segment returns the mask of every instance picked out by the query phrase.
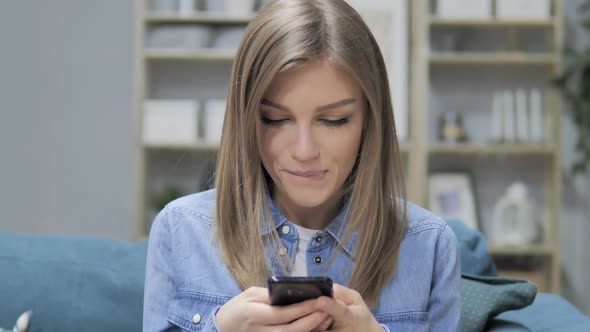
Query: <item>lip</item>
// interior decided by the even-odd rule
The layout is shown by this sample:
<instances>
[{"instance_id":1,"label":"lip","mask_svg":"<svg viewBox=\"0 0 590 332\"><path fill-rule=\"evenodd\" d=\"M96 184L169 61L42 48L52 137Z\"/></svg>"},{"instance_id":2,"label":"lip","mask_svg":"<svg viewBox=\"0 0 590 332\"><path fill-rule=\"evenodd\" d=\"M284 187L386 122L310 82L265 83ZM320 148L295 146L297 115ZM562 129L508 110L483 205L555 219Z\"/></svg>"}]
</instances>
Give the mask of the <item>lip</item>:
<instances>
[{"instance_id":1,"label":"lip","mask_svg":"<svg viewBox=\"0 0 590 332\"><path fill-rule=\"evenodd\" d=\"M287 171L293 175L301 177L315 177L324 175L327 172L325 171Z\"/></svg>"},{"instance_id":2,"label":"lip","mask_svg":"<svg viewBox=\"0 0 590 332\"><path fill-rule=\"evenodd\" d=\"M308 185L313 184L318 184L322 183L326 176L327 171L287 171L287 174L289 174L295 182Z\"/></svg>"}]
</instances>

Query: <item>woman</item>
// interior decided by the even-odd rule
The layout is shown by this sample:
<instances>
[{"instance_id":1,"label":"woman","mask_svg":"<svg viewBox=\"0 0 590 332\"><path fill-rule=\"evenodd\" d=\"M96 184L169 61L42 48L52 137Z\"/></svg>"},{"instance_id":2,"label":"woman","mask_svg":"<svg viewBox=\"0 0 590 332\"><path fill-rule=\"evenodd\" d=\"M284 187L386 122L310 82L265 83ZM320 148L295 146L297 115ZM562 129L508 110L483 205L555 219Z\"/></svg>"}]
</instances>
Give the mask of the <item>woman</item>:
<instances>
[{"instance_id":1,"label":"woman","mask_svg":"<svg viewBox=\"0 0 590 332\"><path fill-rule=\"evenodd\" d=\"M170 203L160 212L152 226L149 243L144 305L144 331L159 331L178 328L191 331L430 331L452 331L458 329L460 316L460 282L459 261L455 237L444 221L425 210L405 202L400 159L385 65L375 40L358 14L343 0L280 0L269 3L249 25L240 45L233 67L214 190L183 197ZM334 280L334 299L324 297L282 307L270 306L266 280L271 275L326 275Z\"/></svg>"}]
</instances>

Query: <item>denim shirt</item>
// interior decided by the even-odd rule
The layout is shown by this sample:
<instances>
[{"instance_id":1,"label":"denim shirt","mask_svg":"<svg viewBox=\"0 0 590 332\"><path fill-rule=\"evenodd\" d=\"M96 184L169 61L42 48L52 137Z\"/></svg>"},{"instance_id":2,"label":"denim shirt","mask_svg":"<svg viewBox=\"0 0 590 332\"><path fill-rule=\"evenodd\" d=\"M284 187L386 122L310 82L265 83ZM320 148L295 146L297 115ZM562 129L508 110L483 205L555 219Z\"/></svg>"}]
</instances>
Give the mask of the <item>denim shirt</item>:
<instances>
[{"instance_id":1,"label":"denim shirt","mask_svg":"<svg viewBox=\"0 0 590 332\"><path fill-rule=\"evenodd\" d=\"M215 189L180 198L168 204L157 216L152 226L149 239L144 300L143 331L218 331L214 317L220 307L242 291L221 258L214 240L212 225L215 213ZM385 331L458 331L461 311L460 284L460 265L457 241L450 227L439 217L415 205L408 203L408 227L401 245L397 269L393 277L381 292L377 305L371 312ZM344 210L323 230L317 231L307 249L307 275L323 275L325 266L342 237L341 225L346 221ZM268 199L273 223L263 223L262 234L270 233L275 226L289 257L294 260L298 241L297 230ZM356 238L354 234L346 247L336 257L325 273L335 282L346 286L354 265L352 255ZM270 254L269 259L275 273L281 275L281 270ZM389 261L384 256L383 265Z\"/></svg>"}]
</instances>

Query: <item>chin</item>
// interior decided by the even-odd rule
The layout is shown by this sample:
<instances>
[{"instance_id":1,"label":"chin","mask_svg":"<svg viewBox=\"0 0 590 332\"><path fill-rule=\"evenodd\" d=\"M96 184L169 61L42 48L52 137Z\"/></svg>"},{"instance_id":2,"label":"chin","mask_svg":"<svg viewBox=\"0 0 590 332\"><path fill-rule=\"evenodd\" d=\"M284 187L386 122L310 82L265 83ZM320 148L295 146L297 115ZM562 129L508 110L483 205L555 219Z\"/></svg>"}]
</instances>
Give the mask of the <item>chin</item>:
<instances>
[{"instance_id":1,"label":"chin","mask_svg":"<svg viewBox=\"0 0 590 332\"><path fill-rule=\"evenodd\" d=\"M289 199L295 204L303 208L314 208L326 203L331 196L328 191L322 190L287 190L286 193Z\"/></svg>"}]
</instances>

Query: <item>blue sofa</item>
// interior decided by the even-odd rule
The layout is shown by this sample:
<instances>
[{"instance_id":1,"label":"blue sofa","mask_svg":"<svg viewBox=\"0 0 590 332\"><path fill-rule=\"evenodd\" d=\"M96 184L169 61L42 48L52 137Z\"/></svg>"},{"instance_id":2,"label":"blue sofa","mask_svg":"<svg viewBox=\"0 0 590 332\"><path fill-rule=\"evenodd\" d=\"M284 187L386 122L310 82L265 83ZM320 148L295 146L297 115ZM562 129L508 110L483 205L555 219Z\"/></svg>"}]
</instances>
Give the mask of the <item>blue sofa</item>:
<instances>
[{"instance_id":1,"label":"blue sofa","mask_svg":"<svg viewBox=\"0 0 590 332\"><path fill-rule=\"evenodd\" d=\"M18 316L26 310L33 310L29 331L141 331L144 276L147 241L134 244L107 239L72 237L34 236L0 232L0 327L12 328ZM540 293L532 304L524 309L505 312L488 322L486 331L590 331L590 320L560 296ZM450 222L460 242L462 258L462 271L489 275L495 272L493 265L480 263L490 259L484 241L479 233L471 231L460 224Z\"/></svg>"}]
</instances>

